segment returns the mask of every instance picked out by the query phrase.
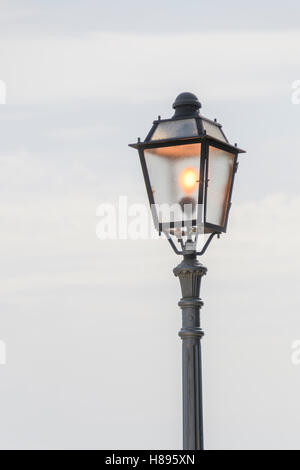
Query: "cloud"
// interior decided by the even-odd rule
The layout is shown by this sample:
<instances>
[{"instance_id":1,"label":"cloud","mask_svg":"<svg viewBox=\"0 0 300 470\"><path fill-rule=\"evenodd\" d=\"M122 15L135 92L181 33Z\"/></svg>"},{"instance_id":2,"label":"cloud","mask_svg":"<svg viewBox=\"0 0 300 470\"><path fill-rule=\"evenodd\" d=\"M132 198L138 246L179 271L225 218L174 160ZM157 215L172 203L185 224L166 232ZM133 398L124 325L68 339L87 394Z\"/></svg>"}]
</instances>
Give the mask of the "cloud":
<instances>
[{"instance_id":1,"label":"cloud","mask_svg":"<svg viewBox=\"0 0 300 470\"><path fill-rule=\"evenodd\" d=\"M177 334L180 324L180 312L176 305L180 295L179 285L171 270L179 261L164 239L144 241L99 241L96 237L96 210L99 200L78 194L70 197L64 196L25 201L0 202L0 250L1 254L0 285L2 308L2 337L8 344L10 368L6 379L14 393L22 388L22 402L14 421L24 420L29 412L32 417L37 406L43 419L42 434L50 441L40 443L33 427L27 441L27 428L19 427L11 446L66 446L64 433L58 434L52 424L53 413L69 433L69 446L128 447L175 447L180 445L180 344ZM275 194L256 202L233 205L227 234L214 241L201 261L208 267L201 294L206 303L201 313L206 335L203 345L207 448L226 448L279 446L278 436L272 434L272 416L286 425L286 406L298 417L298 369L289 368L290 344L300 336L299 319L298 271L299 245L298 239L300 198ZM78 422L87 424L89 431L86 438L77 431L75 436L61 417L61 408L68 414L77 416ZM155 428L158 417L163 424L158 433L138 434L134 424L141 416ZM289 441L284 446L299 446L292 434L298 427L297 419L289 418ZM295 391L289 404L278 399L285 391L285 383L294 383ZM253 437L250 443L242 436L236 437L236 430L241 428L241 415ZM125 441L123 432L107 434L107 425L113 419L119 429L131 429ZM2 395L6 398L4 410L15 410L15 400L10 400L3 384ZM121 386L123 390L117 410L111 397ZM255 412L250 412L245 403L250 393ZM258 419L264 435L254 433ZM111 348L111 331L119 348ZM101 442L92 444L96 428ZM72 400L63 401L60 393L72 396ZM226 435L218 430L228 425ZM3 419L10 423L11 413ZM49 387L54 387L49 400ZM45 396L50 408L44 406ZM147 396L153 397L146 406ZM128 337L134 338L128 347ZM91 389L99 392L91 396ZM104 399L108 406L100 406ZM169 427L174 430L170 438Z\"/></svg>"},{"instance_id":2,"label":"cloud","mask_svg":"<svg viewBox=\"0 0 300 470\"><path fill-rule=\"evenodd\" d=\"M7 38L2 46L1 77L7 84L7 102L13 104L35 104L67 102L71 100L99 100L115 102L150 102L154 100L162 101L171 95L173 97L184 88L199 90L209 100L251 99L262 97L269 98L290 93L291 82L296 79L295 59L298 55L300 32L291 32L247 33L241 32L157 35L147 35L111 33L90 33L75 37L50 37L42 34L38 39L34 37Z\"/></svg>"},{"instance_id":3,"label":"cloud","mask_svg":"<svg viewBox=\"0 0 300 470\"><path fill-rule=\"evenodd\" d=\"M91 271L88 276L86 270L77 271L70 276L67 267L67 276L71 285L76 279L76 284L98 283L105 285L112 283L125 283L130 279L136 283L153 282L164 282L164 274L156 273L154 279L150 265L142 279L136 276L136 268L139 263L139 256L135 257L134 253L140 253L151 258L159 256L172 256L166 240L122 241L114 240L99 241L96 236L96 227L99 220L96 216L96 210L100 201L95 196L79 194L44 197L38 201L32 200L0 203L0 217L1 221L0 248L2 258L40 256L46 257L59 256L75 257L79 254L89 257L102 257L103 276L95 280L94 270L95 266L91 262ZM298 274L298 268L294 259L300 255L300 251L297 234L300 228L295 216L300 210L300 197L287 197L283 195L273 195L259 201L234 205L229 226L229 233L214 241L204 258L214 271L217 279L220 271L220 283L224 273L223 269L226 265L226 275L232 283L239 282L242 259L243 267L243 281L252 279L272 279L280 274L290 278ZM122 257L124 268L126 264L131 276L123 278L125 272L120 267L117 274L110 269L110 259L118 253ZM46 274L45 285L54 283L58 287L67 280L61 265L59 277L54 271L52 280ZM23 279L16 272L16 283L28 285L28 276ZM11 279L2 281L1 288L11 285ZM42 282L43 274L39 274L40 280L37 285Z\"/></svg>"},{"instance_id":4,"label":"cloud","mask_svg":"<svg viewBox=\"0 0 300 470\"><path fill-rule=\"evenodd\" d=\"M291 105L291 83L298 78L299 32L223 32L214 22L214 34L196 26L201 33L160 33L114 32L83 33L60 18L63 7L69 22L69 5L56 2L57 21L49 25L50 3L39 16L40 6L26 15L20 1L20 10L15 9L15 31L11 25L11 12L6 13L6 26L1 29L0 79L7 83L7 106L1 108L2 144L0 159L0 248L1 338L8 342L9 364L3 372L0 409L3 422L1 440L3 447L59 447L172 448L181 445L180 414L181 397L180 342L176 334L180 326L179 285L171 270L179 261L165 239L136 241L96 239L97 208L101 202L116 202L120 192L130 193L131 200L147 202L137 157L127 146L128 134L147 131L153 111L170 113L170 102L183 88L196 92L216 109L231 110L225 122L247 142L249 151L238 175L227 234L214 241L201 261L208 267L201 294L206 304L201 313L206 336L203 345L207 446L228 448L282 444L282 436L274 432L274 415L279 423L276 429L288 429L285 445L298 447L299 371L289 366L290 343L300 337L299 316L299 220L300 206L296 127L299 107Z\"/></svg>"},{"instance_id":5,"label":"cloud","mask_svg":"<svg viewBox=\"0 0 300 470\"><path fill-rule=\"evenodd\" d=\"M103 124L97 124L89 126L85 126L72 128L61 128L47 131L45 134L48 137L56 139L54 140L71 141L78 141L95 139L99 139L99 136L102 136L110 134L112 135L115 129L111 126L106 125L102 123Z\"/></svg>"}]
</instances>

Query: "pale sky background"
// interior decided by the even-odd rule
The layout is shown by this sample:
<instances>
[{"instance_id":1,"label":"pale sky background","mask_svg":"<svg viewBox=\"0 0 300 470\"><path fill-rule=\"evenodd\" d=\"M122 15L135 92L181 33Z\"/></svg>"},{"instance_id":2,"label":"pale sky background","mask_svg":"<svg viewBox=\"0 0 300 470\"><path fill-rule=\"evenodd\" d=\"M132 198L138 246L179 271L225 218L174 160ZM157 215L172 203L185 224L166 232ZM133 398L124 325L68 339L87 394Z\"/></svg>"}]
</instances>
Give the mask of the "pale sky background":
<instances>
[{"instance_id":1,"label":"pale sky background","mask_svg":"<svg viewBox=\"0 0 300 470\"><path fill-rule=\"evenodd\" d=\"M204 116L218 118L231 141L248 150L241 156L227 235L213 242L202 262L209 268L201 290L205 305L202 311L205 424L206 449L300 449L300 366L291 364L292 343L300 338L299 240L300 186L299 131L300 105L291 104L292 83L300 78L300 2L251 1L249 5L236 1L138 1L0 0L0 79L7 83L7 105L0 105L0 339L7 344L7 364L0 367L0 449L181 449L181 343L177 333L181 326L179 283L171 271L179 261L165 240L101 241L96 238L97 206L105 202L116 203L119 195L127 195L132 202L146 202L146 193L136 152L126 146L140 136L144 138L158 114L169 118L176 95L184 90L194 92L202 102Z\"/></svg>"}]
</instances>

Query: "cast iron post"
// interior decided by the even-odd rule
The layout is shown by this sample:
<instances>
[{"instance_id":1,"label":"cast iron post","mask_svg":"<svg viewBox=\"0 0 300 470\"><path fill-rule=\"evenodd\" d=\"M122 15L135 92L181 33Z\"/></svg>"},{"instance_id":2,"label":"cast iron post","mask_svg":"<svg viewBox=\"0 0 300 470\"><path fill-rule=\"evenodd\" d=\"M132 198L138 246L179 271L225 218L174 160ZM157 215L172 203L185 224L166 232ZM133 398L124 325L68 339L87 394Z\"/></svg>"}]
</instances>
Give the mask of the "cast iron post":
<instances>
[{"instance_id":1,"label":"cast iron post","mask_svg":"<svg viewBox=\"0 0 300 470\"><path fill-rule=\"evenodd\" d=\"M179 277L182 291L182 298L179 303L182 310L182 328L179 334L182 340L182 366L183 388L183 450L204 450L203 429L202 385L201 348L201 339L204 334L200 326L200 309L203 303L199 297L202 276L206 274L207 270L198 260L195 252L185 252L183 261L173 270L174 274Z\"/></svg>"}]
</instances>

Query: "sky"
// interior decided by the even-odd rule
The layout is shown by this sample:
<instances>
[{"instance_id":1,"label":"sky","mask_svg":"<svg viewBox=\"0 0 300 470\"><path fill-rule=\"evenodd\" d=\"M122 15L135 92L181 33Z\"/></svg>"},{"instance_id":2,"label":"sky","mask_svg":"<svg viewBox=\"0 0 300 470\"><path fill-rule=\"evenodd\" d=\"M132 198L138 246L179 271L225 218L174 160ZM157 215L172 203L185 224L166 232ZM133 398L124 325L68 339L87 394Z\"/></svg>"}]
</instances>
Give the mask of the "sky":
<instances>
[{"instance_id":1,"label":"sky","mask_svg":"<svg viewBox=\"0 0 300 470\"><path fill-rule=\"evenodd\" d=\"M6 343L7 363L0 366L0 449L181 449L181 344L177 334L181 326L181 314L177 304L180 297L179 283L171 271L180 262L165 240L99 240L96 235L98 206L105 203L117 204L120 194L132 202L146 203L146 193L137 154L128 144L146 136L158 114L166 118L173 114L172 103L180 92L189 91L198 95L204 116L218 119L230 141L247 150L240 158L227 234L212 243L202 262L209 268L200 293L205 305L202 310L205 435L206 449L299 449L300 406L299 402L300 366L291 361L293 343L300 338L299 248L300 164L298 160L300 104L293 103L293 84L300 79L300 7L296 1L281 3L254 1L246 5L239 2L156 1L147 4L136 1L34 1L0 1L0 79L6 83L6 104L0 104L0 340Z\"/></svg>"}]
</instances>

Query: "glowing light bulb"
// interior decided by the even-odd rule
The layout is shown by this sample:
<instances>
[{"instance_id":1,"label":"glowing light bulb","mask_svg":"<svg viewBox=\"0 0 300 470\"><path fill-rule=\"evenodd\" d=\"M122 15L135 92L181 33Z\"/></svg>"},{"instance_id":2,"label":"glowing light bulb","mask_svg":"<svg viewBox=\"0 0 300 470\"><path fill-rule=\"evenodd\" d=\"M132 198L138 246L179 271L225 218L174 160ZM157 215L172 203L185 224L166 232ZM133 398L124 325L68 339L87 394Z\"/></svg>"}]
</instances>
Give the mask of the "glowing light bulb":
<instances>
[{"instance_id":1,"label":"glowing light bulb","mask_svg":"<svg viewBox=\"0 0 300 470\"><path fill-rule=\"evenodd\" d=\"M199 175L198 171L194 168L190 167L187 167L180 173L179 180L180 185L183 190L186 194L190 194L193 193L197 186L199 179Z\"/></svg>"}]
</instances>

